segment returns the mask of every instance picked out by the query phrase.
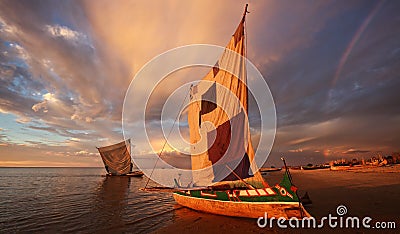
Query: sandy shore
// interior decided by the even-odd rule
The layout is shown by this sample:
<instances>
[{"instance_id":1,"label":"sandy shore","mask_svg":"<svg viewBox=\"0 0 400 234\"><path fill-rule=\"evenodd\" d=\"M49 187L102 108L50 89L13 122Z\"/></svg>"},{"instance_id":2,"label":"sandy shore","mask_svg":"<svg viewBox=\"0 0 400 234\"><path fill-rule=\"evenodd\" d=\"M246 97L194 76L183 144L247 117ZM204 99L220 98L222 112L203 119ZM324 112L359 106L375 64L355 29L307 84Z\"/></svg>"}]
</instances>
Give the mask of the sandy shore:
<instances>
[{"instance_id":1,"label":"sandy shore","mask_svg":"<svg viewBox=\"0 0 400 234\"><path fill-rule=\"evenodd\" d=\"M395 164L397 165L376 166L360 166L348 167L344 167L343 171L361 172L368 173L400 173L400 164Z\"/></svg>"},{"instance_id":2,"label":"sandy shore","mask_svg":"<svg viewBox=\"0 0 400 234\"><path fill-rule=\"evenodd\" d=\"M400 222L399 216L400 212L400 165L392 167L366 168L360 170L352 171L308 170L310 171L293 170L291 171L294 183L299 189L299 195L301 196L307 191L313 203L311 206L306 207L311 214L318 219L329 214L336 215L336 208L340 205L345 205L348 211L347 215L362 217L368 216L377 221L395 221L398 228L395 230L379 230L380 232L391 233L398 233ZM326 228L317 230L281 229L277 227L272 229L266 228L262 229L258 227L255 220L251 219L226 217L199 212L175 205L176 210L172 224L156 231L156 233L223 233L227 232L232 233L297 233L306 231L317 232L335 232L356 233L372 232L375 230L337 229ZM283 172L272 172L264 177L271 186L277 183L282 177Z\"/></svg>"}]
</instances>

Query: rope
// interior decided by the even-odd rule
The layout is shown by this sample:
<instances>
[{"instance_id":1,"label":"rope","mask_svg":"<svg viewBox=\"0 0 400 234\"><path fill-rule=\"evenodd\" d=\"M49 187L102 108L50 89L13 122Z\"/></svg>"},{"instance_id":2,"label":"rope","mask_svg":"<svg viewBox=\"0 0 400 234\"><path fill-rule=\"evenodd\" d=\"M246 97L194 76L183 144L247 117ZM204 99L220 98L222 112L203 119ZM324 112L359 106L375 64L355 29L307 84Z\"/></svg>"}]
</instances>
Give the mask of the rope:
<instances>
[{"instance_id":1,"label":"rope","mask_svg":"<svg viewBox=\"0 0 400 234\"><path fill-rule=\"evenodd\" d=\"M145 189L147 188L148 184L153 173L160 158L168 141L168 139L176 123L177 119L178 119L181 112L183 106L190 91L190 88L184 99L179 109L180 110L177 114L177 115L169 132L166 138L161 151L160 150L159 156L156 161L149 177L144 188Z\"/></svg>"}]
</instances>

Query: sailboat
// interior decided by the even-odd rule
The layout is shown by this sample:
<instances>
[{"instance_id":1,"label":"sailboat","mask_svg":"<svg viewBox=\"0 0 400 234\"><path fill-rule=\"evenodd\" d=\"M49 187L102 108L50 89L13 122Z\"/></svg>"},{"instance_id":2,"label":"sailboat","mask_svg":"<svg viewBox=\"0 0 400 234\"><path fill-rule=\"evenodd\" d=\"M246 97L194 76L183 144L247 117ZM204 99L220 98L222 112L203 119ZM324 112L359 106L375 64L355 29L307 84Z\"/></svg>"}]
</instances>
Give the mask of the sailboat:
<instances>
[{"instance_id":1,"label":"sailboat","mask_svg":"<svg viewBox=\"0 0 400 234\"><path fill-rule=\"evenodd\" d=\"M100 154L104 164L108 176L122 176L141 177L145 174L142 171L138 170L132 170L136 168L132 162L131 157L131 143L130 139L118 143L103 147L96 147Z\"/></svg>"},{"instance_id":2,"label":"sailboat","mask_svg":"<svg viewBox=\"0 0 400 234\"><path fill-rule=\"evenodd\" d=\"M299 218L311 217L302 204L297 194L297 188L293 185L290 173L286 165L282 182L270 187L260 174L254 159L254 152L247 123L248 98L245 45L245 21L247 10L247 3L243 16L236 30L217 63L201 81L190 89L191 100L188 107L188 119L190 134L193 186L189 188L180 188L172 194L175 200L180 205L199 211L228 216L255 218L264 217L266 211L269 217L289 219L293 217ZM226 68L232 68L237 75L219 68L223 65ZM205 122L211 122L215 128L209 128ZM221 99L219 105L214 104ZM232 92L236 97L232 98Z\"/></svg>"}]
</instances>

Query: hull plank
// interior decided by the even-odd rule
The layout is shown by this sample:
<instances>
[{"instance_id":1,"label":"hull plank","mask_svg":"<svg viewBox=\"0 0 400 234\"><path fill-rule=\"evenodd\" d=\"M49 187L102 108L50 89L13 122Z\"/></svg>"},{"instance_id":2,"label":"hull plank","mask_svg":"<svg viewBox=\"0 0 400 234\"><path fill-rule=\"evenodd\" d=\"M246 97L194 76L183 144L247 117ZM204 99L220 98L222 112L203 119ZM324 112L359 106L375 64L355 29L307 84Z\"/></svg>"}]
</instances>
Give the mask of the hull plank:
<instances>
[{"instance_id":1,"label":"hull plank","mask_svg":"<svg viewBox=\"0 0 400 234\"><path fill-rule=\"evenodd\" d=\"M110 174L106 174L106 176L119 176L134 177L141 177L145 174L141 171L133 171L135 172L131 172L123 175L116 175Z\"/></svg>"},{"instance_id":2,"label":"hull plank","mask_svg":"<svg viewBox=\"0 0 400 234\"><path fill-rule=\"evenodd\" d=\"M134 177L141 177L145 174L141 171L134 171L129 173L128 172L127 176Z\"/></svg>"}]
</instances>

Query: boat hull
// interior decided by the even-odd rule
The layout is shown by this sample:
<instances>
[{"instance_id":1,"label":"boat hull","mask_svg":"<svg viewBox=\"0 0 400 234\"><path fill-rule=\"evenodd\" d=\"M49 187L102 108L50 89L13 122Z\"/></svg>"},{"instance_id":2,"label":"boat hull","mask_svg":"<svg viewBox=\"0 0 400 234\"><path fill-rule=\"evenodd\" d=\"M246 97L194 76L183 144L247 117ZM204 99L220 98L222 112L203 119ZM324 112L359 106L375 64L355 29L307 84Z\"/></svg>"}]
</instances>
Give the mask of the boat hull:
<instances>
[{"instance_id":1,"label":"boat hull","mask_svg":"<svg viewBox=\"0 0 400 234\"><path fill-rule=\"evenodd\" d=\"M275 172L280 171L283 169L281 168L262 168L259 170L262 175L263 173L263 175L268 173L271 172Z\"/></svg>"},{"instance_id":2,"label":"boat hull","mask_svg":"<svg viewBox=\"0 0 400 234\"><path fill-rule=\"evenodd\" d=\"M121 175L106 174L106 176L119 176L134 177L141 177L145 174L141 171L133 171L135 172L131 172L127 174Z\"/></svg>"},{"instance_id":3,"label":"boat hull","mask_svg":"<svg viewBox=\"0 0 400 234\"><path fill-rule=\"evenodd\" d=\"M137 171L133 172L126 174L126 176L133 177L141 177L145 174L141 171Z\"/></svg>"},{"instance_id":4,"label":"boat hull","mask_svg":"<svg viewBox=\"0 0 400 234\"><path fill-rule=\"evenodd\" d=\"M213 214L237 217L255 218L264 217L266 212L268 218L274 217L278 218L282 217L288 219L295 217L300 219L306 217L311 217L310 215L299 202L254 202L232 201L223 201L219 200L186 196L178 193L174 193L173 196L176 202L181 205L192 209Z\"/></svg>"},{"instance_id":5,"label":"boat hull","mask_svg":"<svg viewBox=\"0 0 400 234\"><path fill-rule=\"evenodd\" d=\"M301 170L319 170L328 169L331 167L329 166L315 166L307 167L309 166L307 166L301 167Z\"/></svg>"}]
</instances>

